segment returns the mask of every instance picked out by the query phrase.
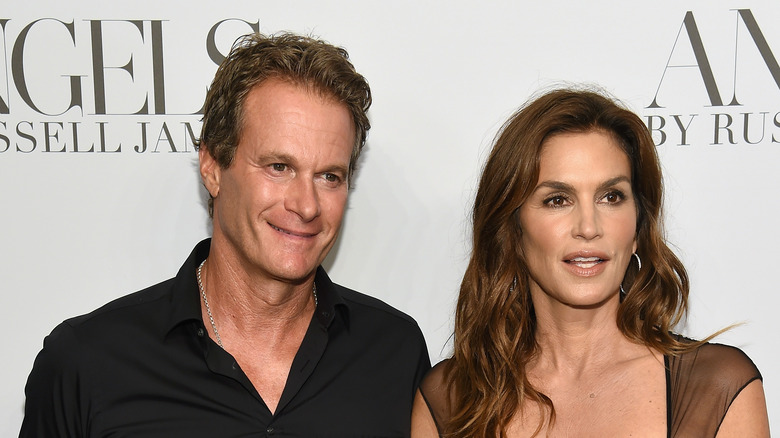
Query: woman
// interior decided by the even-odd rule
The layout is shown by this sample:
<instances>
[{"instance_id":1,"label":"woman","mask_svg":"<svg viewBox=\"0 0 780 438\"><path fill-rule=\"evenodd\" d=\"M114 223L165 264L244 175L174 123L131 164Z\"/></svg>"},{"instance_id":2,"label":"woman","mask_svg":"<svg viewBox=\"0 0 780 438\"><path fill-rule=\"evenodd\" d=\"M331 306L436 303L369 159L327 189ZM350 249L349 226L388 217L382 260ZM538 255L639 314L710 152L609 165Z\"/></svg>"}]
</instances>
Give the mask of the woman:
<instances>
[{"instance_id":1,"label":"woman","mask_svg":"<svg viewBox=\"0 0 780 438\"><path fill-rule=\"evenodd\" d=\"M540 97L514 114L502 129L484 169L473 209L473 252L461 286L456 312L454 356L436 366L425 379L415 401L412 436L494 437L561 436L742 437L769 436L766 407L760 373L746 355L736 348L689 340L670 332L687 311L688 277L680 261L665 244L661 229L662 178L656 150L648 130L637 116L596 92L558 89Z\"/></svg>"}]
</instances>

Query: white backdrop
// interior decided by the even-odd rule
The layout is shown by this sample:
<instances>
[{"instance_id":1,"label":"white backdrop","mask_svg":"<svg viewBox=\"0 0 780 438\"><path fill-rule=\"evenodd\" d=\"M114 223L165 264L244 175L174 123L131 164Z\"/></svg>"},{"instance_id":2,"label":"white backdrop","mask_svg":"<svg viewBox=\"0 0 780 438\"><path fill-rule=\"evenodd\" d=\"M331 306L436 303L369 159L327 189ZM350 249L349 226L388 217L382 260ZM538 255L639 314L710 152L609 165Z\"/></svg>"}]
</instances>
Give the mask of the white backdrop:
<instances>
[{"instance_id":1,"label":"white backdrop","mask_svg":"<svg viewBox=\"0 0 780 438\"><path fill-rule=\"evenodd\" d=\"M140 1L116 3L91 1L44 2L33 0L2 9L0 79L0 303L5 350L0 381L0 436L16 436L22 416L24 383L44 337L59 321L174 275L194 244L211 233L188 130L200 132L198 112L216 65L206 45L214 28L213 47L224 55L235 37L256 27L267 33L283 30L310 33L347 48L356 67L369 79L374 95L369 136L339 242L325 264L335 281L385 300L415 317L425 333L433 362L449 354L455 298L469 252L469 214L478 174L496 130L512 111L538 90L561 82L596 83L622 99L656 129L654 133L665 171L667 234L692 276L691 316L682 331L697 338L733 323L745 322L718 339L745 349L763 373L772 426L780 425L780 355L776 338L779 328L776 270L778 238L776 216L780 210L780 69L775 58L780 57L780 3L774 0L614 2L606 0L537 2L504 0L486 5L475 2L267 1L179 2Z\"/></svg>"}]
</instances>

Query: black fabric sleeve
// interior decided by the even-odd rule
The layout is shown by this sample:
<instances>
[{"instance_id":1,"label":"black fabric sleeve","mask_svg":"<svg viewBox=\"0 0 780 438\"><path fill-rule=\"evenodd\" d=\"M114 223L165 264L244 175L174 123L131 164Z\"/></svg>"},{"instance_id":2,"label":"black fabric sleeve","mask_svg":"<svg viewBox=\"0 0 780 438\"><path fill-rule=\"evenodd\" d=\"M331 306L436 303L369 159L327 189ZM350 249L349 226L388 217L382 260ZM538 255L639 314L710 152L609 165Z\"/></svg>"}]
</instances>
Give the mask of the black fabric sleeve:
<instances>
[{"instance_id":1,"label":"black fabric sleeve","mask_svg":"<svg viewBox=\"0 0 780 438\"><path fill-rule=\"evenodd\" d=\"M85 395L83 388L84 380L79 369L78 361L81 356L78 345L72 329L67 323L61 323L44 341L44 346L36 358L25 388L25 412L19 437L24 438L56 437L65 438L85 436L83 428Z\"/></svg>"},{"instance_id":2,"label":"black fabric sleeve","mask_svg":"<svg viewBox=\"0 0 780 438\"><path fill-rule=\"evenodd\" d=\"M421 394L429 409L436 425L437 430L440 436L443 436L445 425L449 422L451 415L451 409L450 400L451 394L448 386L445 380L445 370L450 359L447 359L434 366L424 379L420 387Z\"/></svg>"},{"instance_id":3,"label":"black fabric sleeve","mask_svg":"<svg viewBox=\"0 0 780 438\"><path fill-rule=\"evenodd\" d=\"M762 379L760 372L747 355L738 348L719 344L705 344L694 350L669 359L670 392L669 397L671 404L671 437L697 436L714 438L732 402L749 383Z\"/></svg>"},{"instance_id":4,"label":"black fabric sleeve","mask_svg":"<svg viewBox=\"0 0 780 438\"><path fill-rule=\"evenodd\" d=\"M419 353L418 353L416 370L414 378L414 385L413 398L417 389L421 384L424 377L428 374L431 369L431 365L426 342L418 326L420 342L419 340Z\"/></svg>"}]
</instances>

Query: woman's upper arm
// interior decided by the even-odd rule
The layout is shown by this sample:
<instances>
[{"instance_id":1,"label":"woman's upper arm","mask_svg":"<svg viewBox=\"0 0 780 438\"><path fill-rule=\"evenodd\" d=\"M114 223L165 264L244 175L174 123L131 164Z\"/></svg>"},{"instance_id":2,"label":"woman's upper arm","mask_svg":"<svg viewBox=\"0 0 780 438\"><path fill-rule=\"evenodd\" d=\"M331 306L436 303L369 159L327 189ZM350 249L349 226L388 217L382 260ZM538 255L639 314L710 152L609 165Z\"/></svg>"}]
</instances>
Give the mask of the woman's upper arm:
<instances>
[{"instance_id":1,"label":"woman's upper arm","mask_svg":"<svg viewBox=\"0 0 780 438\"><path fill-rule=\"evenodd\" d=\"M411 438L426 438L430 437L435 438L439 437L437 429L432 415L419 389L417 390L414 401L412 413L412 421Z\"/></svg>"},{"instance_id":2,"label":"woman's upper arm","mask_svg":"<svg viewBox=\"0 0 780 438\"><path fill-rule=\"evenodd\" d=\"M730 406L718 430L716 438L747 437L769 437L769 423L766 402L762 382L761 380L757 379L750 383L739 393Z\"/></svg>"}]
</instances>

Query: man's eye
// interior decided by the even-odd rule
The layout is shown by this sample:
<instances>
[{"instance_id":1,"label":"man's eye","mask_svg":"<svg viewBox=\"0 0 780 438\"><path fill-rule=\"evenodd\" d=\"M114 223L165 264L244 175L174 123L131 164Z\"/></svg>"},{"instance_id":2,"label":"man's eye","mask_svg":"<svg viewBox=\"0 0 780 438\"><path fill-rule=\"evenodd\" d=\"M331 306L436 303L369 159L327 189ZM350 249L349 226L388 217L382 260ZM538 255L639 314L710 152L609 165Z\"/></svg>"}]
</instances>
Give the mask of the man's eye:
<instances>
[{"instance_id":1,"label":"man's eye","mask_svg":"<svg viewBox=\"0 0 780 438\"><path fill-rule=\"evenodd\" d=\"M341 179L336 175L331 173L327 173L323 175L323 176L326 181L334 183L338 182Z\"/></svg>"},{"instance_id":2,"label":"man's eye","mask_svg":"<svg viewBox=\"0 0 780 438\"><path fill-rule=\"evenodd\" d=\"M280 163L274 163L270 165L272 169L273 170L277 172L282 172L287 169L285 168L288 167L284 164Z\"/></svg>"}]
</instances>

